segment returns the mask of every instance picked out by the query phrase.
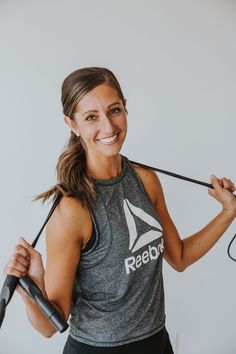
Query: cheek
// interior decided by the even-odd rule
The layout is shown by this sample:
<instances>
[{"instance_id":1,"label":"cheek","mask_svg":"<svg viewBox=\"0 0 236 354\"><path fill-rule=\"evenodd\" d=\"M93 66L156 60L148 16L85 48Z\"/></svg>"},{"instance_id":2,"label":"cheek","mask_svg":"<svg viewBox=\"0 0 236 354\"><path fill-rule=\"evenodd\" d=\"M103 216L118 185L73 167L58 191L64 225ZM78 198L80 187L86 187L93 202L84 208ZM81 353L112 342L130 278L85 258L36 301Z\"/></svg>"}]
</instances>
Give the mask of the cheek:
<instances>
[{"instance_id":1,"label":"cheek","mask_svg":"<svg viewBox=\"0 0 236 354\"><path fill-rule=\"evenodd\" d=\"M124 116L122 122L122 126L125 131L127 128L127 118L128 117Z\"/></svg>"},{"instance_id":2,"label":"cheek","mask_svg":"<svg viewBox=\"0 0 236 354\"><path fill-rule=\"evenodd\" d=\"M116 124L123 129L125 129L127 125L127 120L126 115L124 115L121 117L122 116L118 117Z\"/></svg>"},{"instance_id":3,"label":"cheek","mask_svg":"<svg viewBox=\"0 0 236 354\"><path fill-rule=\"evenodd\" d=\"M94 138L97 134L98 133L98 129L96 125L94 124L87 124L89 125L84 125L80 127L80 133L84 140L89 140L90 138Z\"/></svg>"}]
</instances>

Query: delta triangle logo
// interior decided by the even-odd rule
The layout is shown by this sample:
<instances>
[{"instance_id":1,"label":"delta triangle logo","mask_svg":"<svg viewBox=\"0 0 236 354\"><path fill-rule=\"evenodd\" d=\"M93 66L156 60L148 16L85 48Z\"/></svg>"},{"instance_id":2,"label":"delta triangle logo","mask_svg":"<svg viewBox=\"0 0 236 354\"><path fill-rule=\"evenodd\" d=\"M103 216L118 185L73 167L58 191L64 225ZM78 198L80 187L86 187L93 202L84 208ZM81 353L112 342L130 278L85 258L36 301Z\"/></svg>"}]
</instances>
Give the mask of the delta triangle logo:
<instances>
[{"instance_id":1,"label":"delta triangle logo","mask_svg":"<svg viewBox=\"0 0 236 354\"><path fill-rule=\"evenodd\" d=\"M126 198L123 206L130 237L129 250L133 253L139 249L148 244L154 240L162 237L163 232L159 223L150 215L140 208L135 206ZM147 231L138 236L138 229L147 230Z\"/></svg>"}]
</instances>

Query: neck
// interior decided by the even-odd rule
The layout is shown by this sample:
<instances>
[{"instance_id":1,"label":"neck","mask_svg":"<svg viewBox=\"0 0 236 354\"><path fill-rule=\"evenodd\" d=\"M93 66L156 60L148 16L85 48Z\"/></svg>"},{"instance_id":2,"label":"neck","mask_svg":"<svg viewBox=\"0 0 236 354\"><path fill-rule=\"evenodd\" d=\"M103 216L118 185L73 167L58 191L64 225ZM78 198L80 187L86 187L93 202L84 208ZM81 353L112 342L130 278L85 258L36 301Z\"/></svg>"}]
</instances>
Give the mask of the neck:
<instances>
[{"instance_id":1,"label":"neck","mask_svg":"<svg viewBox=\"0 0 236 354\"><path fill-rule=\"evenodd\" d=\"M87 159L87 168L88 174L94 178L95 179L110 179L116 177L122 170L122 158L120 154L118 154L110 157L106 156L88 156Z\"/></svg>"}]
</instances>

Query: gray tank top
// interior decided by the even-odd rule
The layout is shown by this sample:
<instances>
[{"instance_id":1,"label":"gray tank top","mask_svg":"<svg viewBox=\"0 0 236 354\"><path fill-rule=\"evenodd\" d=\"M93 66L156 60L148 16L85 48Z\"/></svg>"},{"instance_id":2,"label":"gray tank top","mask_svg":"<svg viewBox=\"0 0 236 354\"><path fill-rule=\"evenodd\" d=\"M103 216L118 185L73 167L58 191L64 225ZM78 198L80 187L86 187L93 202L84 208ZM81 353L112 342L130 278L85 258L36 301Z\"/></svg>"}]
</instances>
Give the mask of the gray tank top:
<instances>
[{"instance_id":1,"label":"gray tank top","mask_svg":"<svg viewBox=\"0 0 236 354\"><path fill-rule=\"evenodd\" d=\"M82 253L74 284L70 322L70 334L74 339L93 346L108 347L126 344L149 337L162 329L165 324L164 296L162 272L163 249L164 251L162 230L157 213L149 198L139 177L126 157L122 156L123 168L121 173L112 179L104 180L95 180L95 189L97 194L95 206L91 212L96 237L93 246L87 251Z\"/></svg>"}]
</instances>

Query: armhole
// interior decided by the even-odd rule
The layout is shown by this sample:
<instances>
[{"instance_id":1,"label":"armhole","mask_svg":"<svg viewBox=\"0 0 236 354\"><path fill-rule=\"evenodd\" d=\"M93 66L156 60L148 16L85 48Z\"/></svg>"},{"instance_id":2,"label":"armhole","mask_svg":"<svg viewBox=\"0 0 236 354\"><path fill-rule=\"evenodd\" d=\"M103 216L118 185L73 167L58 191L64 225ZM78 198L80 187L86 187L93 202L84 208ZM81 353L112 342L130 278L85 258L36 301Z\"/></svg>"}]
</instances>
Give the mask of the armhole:
<instances>
[{"instance_id":1,"label":"armhole","mask_svg":"<svg viewBox=\"0 0 236 354\"><path fill-rule=\"evenodd\" d=\"M98 232L94 216L92 212L91 211L91 216L93 225L92 234L84 249L82 250L82 254L87 253L90 251L92 251L96 245L98 240Z\"/></svg>"},{"instance_id":2,"label":"armhole","mask_svg":"<svg viewBox=\"0 0 236 354\"><path fill-rule=\"evenodd\" d=\"M88 242L85 247L82 251L82 253L85 253L92 249L96 241L96 232L94 227L94 223L93 226L92 234Z\"/></svg>"}]
</instances>

